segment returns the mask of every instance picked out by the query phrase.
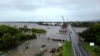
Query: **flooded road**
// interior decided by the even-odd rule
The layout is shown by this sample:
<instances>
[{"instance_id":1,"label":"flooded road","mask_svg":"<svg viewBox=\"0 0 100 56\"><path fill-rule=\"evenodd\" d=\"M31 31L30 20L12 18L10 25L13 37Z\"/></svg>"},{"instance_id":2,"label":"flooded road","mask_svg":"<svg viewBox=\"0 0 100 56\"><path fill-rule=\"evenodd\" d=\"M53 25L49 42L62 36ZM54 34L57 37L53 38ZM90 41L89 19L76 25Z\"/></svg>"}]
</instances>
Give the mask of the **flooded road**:
<instances>
[{"instance_id":1,"label":"flooded road","mask_svg":"<svg viewBox=\"0 0 100 56\"><path fill-rule=\"evenodd\" d=\"M78 33L80 33L86 30L88 27L73 27L74 30Z\"/></svg>"},{"instance_id":2,"label":"flooded road","mask_svg":"<svg viewBox=\"0 0 100 56\"><path fill-rule=\"evenodd\" d=\"M15 26L16 24L16 27L24 27L22 26L27 25L28 28L36 28L43 29L47 30L47 33L45 34L41 34L37 36L37 39L35 39L27 41L20 45L16 48L10 52L9 51L8 56L35 56L36 53L40 52L40 46L44 44L46 44L47 48L48 51L49 49L55 47L57 48L58 47L58 43L60 42L57 41L47 40L49 36L50 39L54 38L52 39L64 39L69 41L69 36L66 34L60 34L59 32L60 26L44 26L35 24L23 23L18 23L20 24L16 23L12 23L14 24L8 23L5 25ZM50 56L50 53L47 51L44 55L45 56ZM27 46L32 46L29 48L25 51L24 51Z\"/></svg>"}]
</instances>

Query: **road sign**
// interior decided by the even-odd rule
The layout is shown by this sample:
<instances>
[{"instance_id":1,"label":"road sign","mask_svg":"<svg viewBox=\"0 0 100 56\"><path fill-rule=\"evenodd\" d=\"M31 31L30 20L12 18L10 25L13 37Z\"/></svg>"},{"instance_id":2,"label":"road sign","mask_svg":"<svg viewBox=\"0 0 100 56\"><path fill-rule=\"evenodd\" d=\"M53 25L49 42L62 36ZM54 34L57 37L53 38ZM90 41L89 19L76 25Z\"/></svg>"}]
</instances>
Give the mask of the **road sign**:
<instances>
[{"instance_id":1,"label":"road sign","mask_svg":"<svg viewBox=\"0 0 100 56\"><path fill-rule=\"evenodd\" d=\"M90 42L90 46L94 46L96 44L94 42Z\"/></svg>"}]
</instances>

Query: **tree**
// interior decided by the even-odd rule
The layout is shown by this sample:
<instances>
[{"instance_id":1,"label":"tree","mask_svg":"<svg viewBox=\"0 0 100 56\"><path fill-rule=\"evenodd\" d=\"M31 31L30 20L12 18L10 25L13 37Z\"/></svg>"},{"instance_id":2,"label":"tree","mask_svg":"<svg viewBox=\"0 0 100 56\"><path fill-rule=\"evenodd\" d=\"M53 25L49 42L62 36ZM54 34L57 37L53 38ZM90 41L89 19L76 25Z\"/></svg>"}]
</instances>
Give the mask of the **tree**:
<instances>
[{"instance_id":1,"label":"tree","mask_svg":"<svg viewBox=\"0 0 100 56\"><path fill-rule=\"evenodd\" d=\"M42 25L43 25L44 22L37 22L37 24Z\"/></svg>"},{"instance_id":2,"label":"tree","mask_svg":"<svg viewBox=\"0 0 100 56\"><path fill-rule=\"evenodd\" d=\"M10 42L11 38L11 34L10 33L6 33L2 36L1 40L2 44L2 47L1 48L5 50L6 50L10 47L11 43Z\"/></svg>"},{"instance_id":3,"label":"tree","mask_svg":"<svg viewBox=\"0 0 100 56\"><path fill-rule=\"evenodd\" d=\"M18 32L18 29L17 28L4 25L0 25L0 33L9 33L13 35L15 35L13 34Z\"/></svg>"},{"instance_id":4,"label":"tree","mask_svg":"<svg viewBox=\"0 0 100 56\"><path fill-rule=\"evenodd\" d=\"M36 34L33 33L41 33L46 32L45 30L39 29L35 29L33 30L35 32L31 32L33 31L31 29L28 29L27 26L22 27L24 28L18 28L20 29L13 27L4 25L0 25L0 50L6 51L10 49L12 49L19 45L20 44L24 41L31 39L36 39L36 37L37 39ZM21 32L24 31L24 33ZM26 33L28 34L25 34Z\"/></svg>"},{"instance_id":5,"label":"tree","mask_svg":"<svg viewBox=\"0 0 100 56\"><path fill-rule=\"evenodd\" d=\"M25 24L24 27L20 27L18 30L21 32L25 32L30 31L30 28L29 30Z\"/></svg>"},{"instance_id":6,"label":"tree","mask_svg":"<svg viewBox=\"0 0 100 56\"><path fill-rule=\"evenodd\" d=\"M94 42L98 45L100 45L100 24L97 24L93 25L85 31L79 34L86 40L84 41L93 42Z\"/></svg>"}]
</instances>

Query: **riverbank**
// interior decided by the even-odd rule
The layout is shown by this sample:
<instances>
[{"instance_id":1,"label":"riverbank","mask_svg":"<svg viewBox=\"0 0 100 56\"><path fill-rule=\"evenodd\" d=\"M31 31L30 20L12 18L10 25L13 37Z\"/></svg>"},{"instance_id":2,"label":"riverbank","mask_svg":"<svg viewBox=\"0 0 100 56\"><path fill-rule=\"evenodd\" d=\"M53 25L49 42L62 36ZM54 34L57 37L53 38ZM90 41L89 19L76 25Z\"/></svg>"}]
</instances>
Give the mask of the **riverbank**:
<instances>
[{"instance_id":1,"label":"riverbank","mask_svg":"<svg viewBox=\"0 0 100 56\"><path fill-rule=\"evenodd\" d=\"M19 46L12 52L9 53L8 56L20 56L21 53L22 55L23 56L35 56L36 53L40 52L40 46L44 44L46 44L48 50L51 50L50 49L55 47L55 49L58 45L59 41L56 41L48 40L48 36L50 39L62 39L69 40L69 36L68 35L60 34L59 31L60 27L58 26L45 26L39 25L29 24L27 27L31 29L33 28L42 29L46 30L47 31L46 34L41 34L37 35L37 39L33 39L27 43L23 43ZM31 44L31 47L27 49L25 54L23 53L23 49L24 50L26 46L30 46ZM50 53L47 51L48 52L44 53L44 56L50 56Z\"/></svg>"},{"instance_id":2,"label":"riverbank","mask_svg":"<svg viewBox=\"0 0 100 56\"><path fill-rule=\"evenodd\" d=\"M14 49L15 48L26 41L32 39L37 39L37 38L36 34L45 33L46 33L46 30L33 28L31 29L27 28L27 26L22 27L18 28L12 26L4 25L0 25L0 55L1 55L8 52L10 50Z\"/></svg>"}]
</instances>

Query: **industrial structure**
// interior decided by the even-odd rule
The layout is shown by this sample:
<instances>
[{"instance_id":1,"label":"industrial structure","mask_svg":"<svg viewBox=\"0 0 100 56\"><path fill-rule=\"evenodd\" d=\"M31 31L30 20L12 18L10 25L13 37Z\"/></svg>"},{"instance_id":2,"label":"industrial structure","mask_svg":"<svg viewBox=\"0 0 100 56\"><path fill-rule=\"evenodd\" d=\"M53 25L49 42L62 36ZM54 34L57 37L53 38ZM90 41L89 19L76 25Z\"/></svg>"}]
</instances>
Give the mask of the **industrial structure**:
<instances>
[{"instance_id":1,"label":"industrial structure","mask_svg":"<svg viewBox=\"0 0 100 56\"><path fill-rule=\"evenodd\" d=\"M63 16L62 15L63 23L60 30L58 31L61 33L67 33L67 21L66 23Z\"/></svg>"}]
</instances>

